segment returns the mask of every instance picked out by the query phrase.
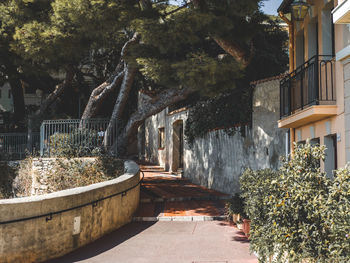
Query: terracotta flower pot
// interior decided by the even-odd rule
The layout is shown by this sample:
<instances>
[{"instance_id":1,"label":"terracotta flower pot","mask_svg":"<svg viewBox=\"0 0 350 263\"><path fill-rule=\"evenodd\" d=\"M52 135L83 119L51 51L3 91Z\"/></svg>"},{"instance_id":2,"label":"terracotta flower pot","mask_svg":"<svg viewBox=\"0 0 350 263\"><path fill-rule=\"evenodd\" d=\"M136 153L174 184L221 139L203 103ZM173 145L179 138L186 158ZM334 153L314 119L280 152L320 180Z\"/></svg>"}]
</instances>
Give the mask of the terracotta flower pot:
<instances>
[{"instance_id":1,"label":"terracotta flower pot","mask_svg":"<svg viewBox=\"0 0 350 263\"><path fill-rule=\"evenodd\" d=\"M249 237L250 227L251 220L247 219L243 219L243 231L247 237Z\"/></svg>"}]
</instances>

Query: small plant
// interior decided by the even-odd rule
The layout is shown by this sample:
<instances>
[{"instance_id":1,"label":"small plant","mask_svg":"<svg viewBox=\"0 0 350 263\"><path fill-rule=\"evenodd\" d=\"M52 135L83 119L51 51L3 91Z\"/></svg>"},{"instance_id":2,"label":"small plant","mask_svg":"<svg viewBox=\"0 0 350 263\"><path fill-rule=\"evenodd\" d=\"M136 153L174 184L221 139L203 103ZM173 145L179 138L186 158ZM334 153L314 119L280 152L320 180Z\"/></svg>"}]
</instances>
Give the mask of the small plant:
<instances>
[{"instance_id":1,"label":"small plant","mask_svg":"<svg viewBox=\"0 0 350 263\"><path fill-rule=\"evenodd\" d=\"M68 133L56 133L50 136L49 141L46 147L46 151L49 151L50 156L59 157L65 157L69 158L84 157L95 156L101 152L102 139L98 136L98 132L90 129L80 128L75 128L72 132Z\"/></svg>"},{"instance_id":2,"label":"small plant","mask_svg":"<svg viewBox=\"0 0 350 263\"><path fill-rule=\"evenodd\" d=\"M7 162L0 162L0 199L4 199L13 197L13 190L12 185L15 178L17 174L17 168L13 166L9 165L9 163Z\"/></svg>"},{"instance_id":3,"label":"small plant","mask_svg":"<svg viewBox=\"0 0 350 263\"><path fill-rule=\"evenodd\" d=\"M225 212L227 217L229 218L236 217L232 219L234 220L232 221L236 221L240 218L244 216L245 216L244 207L244 200L240 195L236 193L225 205Z\"/></svg>"}]
</instances>

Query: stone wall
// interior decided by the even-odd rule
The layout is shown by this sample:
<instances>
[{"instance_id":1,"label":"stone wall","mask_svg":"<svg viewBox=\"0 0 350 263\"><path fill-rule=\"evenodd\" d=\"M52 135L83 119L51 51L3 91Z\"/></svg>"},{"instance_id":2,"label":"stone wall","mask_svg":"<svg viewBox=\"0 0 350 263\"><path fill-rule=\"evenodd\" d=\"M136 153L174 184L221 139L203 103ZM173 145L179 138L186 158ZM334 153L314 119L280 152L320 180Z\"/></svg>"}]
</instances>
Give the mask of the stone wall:
<instances>
[{"instance_id":1,"label":"stone wall","mask_svg":"<svg viewBox=\"0 0 350 263\"><path fill-rule=\"evenodd\" d=\"M280 157L286 154L286 134L287 130L282 129L278 129L277 122L279 119L280 110L279 87L279 79L257 83L255 87L253 99L253 107L252 128L245 127L245 137L238 133L232 136L228 135L222 130L218 130L210 132L203 138L197 138L191 148L185 142L184 149L184 177L204 186L221 191L232 194L239 192L239 177L246 168L259 169L269 168L276 169L280 166ZM146 120L144 130L139 133L144 135L145 147L145 151L140 154L140 158L150 162L158 164L162 166L167 170L172 171L173 153L173 125L176 121L183 120L185 126L188 113L187 110L169 114L166 109L164 111ZM161 150L156 147L158 144L158 128L165 127L166 141L166 147Z\"/></svg>"},{"instance_id":2,"label":"stone wall","mask_svg":"<svg viewBox=\"0 0 350 263\"><path fill-rule=\"evenodd\" d=\"M53 168L58 159L63 162L68 159L60 158L34 158L32 162L32 183L31 194L32 196L46 194L53 191L48 191L50 187L47 182L48 178L48 171ZM85 162L93 162L97 159L92 157L90 158L79 158L79 160L83 160Z\"/></svg>"},{"instance_id":3,"label":"stone wall","mask_svg":"<svg viewBox=\"0 0 350 263\"><path fill-rule=\"evenodd\" d=\"M0 263L19 262L41 262L51 258L58 257L87 244L120 227L131 221L133 215L139 205L139 182L140 178L138 166L133 162L126 161L125 165L126 173L116 179L88 186L71 189L44 195L14 199L0 200ZM53 213L52 217L46 216L23 221L1 224L4 222L43 215ZM128 191L124 194L120 194L95 203L95 201L123 191ZM55 212L63 210L68 210L57 214ZM82 207L71 210L69 209L80 206Z\"/></svg>"}]
</instances>

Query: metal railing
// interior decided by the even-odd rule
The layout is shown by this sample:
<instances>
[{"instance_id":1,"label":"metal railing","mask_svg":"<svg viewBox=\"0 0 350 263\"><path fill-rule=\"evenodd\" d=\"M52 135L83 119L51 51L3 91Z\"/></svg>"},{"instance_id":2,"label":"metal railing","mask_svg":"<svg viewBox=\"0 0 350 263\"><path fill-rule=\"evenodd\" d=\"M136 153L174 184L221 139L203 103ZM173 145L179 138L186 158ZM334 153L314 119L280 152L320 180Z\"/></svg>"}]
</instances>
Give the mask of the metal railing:
<instances>
[{"instance_id":1,"label":"metal railing","mask_svg":"<svg viewBox=\"0 0 350 263\"><path fill-rule=\"evenodd\" d=\"M40 134L37 132L35 132L30 135L27 133L0 133L0 157L4 159L15 160L25 159L26 154L35 154L40 148ZM28 139L31 135L31 140Z\"/></svg>"},{"instance_id":2,"label":"metal railing","mask_svg":"<svg viewBox=\"0 0 350 263\"><path fill-rule=\"evenodd\" d=\"M46 120L41 124L40 133L40 152L41 156L48 156L46 157L58 156L62 154L71 152L73 155L84 156L90 156L94 155L94 150L101 149L109 150L114 144L117 132L116 124L110 125L110 119L87 119L83 120L79 119L71 119L69 120Z\"/></svg>"},{"instance_id":3,"label":"metal railing","mask_svg":"<svg viewBox=\"0 0 350 263\"><path fill-rule=\"evenodd\" d=\"M313 105L331 105L336 104L334 63L334 56L330 55L316 55L302 65L298 67L295 71L291 73L280 82L280 116L281 118L289 116L300 110Z\"/></svg>"}]
</instances>

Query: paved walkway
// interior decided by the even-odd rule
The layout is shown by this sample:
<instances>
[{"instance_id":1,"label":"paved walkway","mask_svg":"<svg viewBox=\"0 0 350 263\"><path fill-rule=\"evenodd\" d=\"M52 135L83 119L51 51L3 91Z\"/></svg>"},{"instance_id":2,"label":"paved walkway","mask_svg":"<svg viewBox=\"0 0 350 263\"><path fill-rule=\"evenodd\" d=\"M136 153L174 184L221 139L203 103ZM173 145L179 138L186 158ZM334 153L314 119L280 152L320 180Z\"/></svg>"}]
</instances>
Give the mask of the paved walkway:
<instances>
[{"instance_id":1,"label":"paved walkway","mask_svg":"<svg viewBox=\"0 0 350 263\"><path fill-rule=\"evenodd\" d=\"M217 191L211 190L201 186L193 184L189 181L178 176L175 176L165 172L160 167L152 166L141 166L142 171L144 171L144 179L141 188L141 199L140 208L134 218L134 221L202 221L225 219L225 202L230 196Z\"/></svg>"},{"instance_id":2,"label":"paved walkway","mask_svg":"<svg viewBox=\"0 0 350 263\"><path fill-rule=\"evenodd\" d=\"M52 263L77 262L150 263L257 263L257 258L249 253L249 242L242 232L223 220L225 199L230 196L193 184L188 181L165 172L160 167L140 166L145 172L145 177L141 187L141 199L140 208L134 218L135 221L108 235L61 258L49 262Z\"/></svg>"},{"instance_id":3,"label":"paved walkway","mask_svg":"<svg viewBox=\"0 0 350 263\"><path fill-rule=\"evenodd\" d=\"M95 263L257 263L255 256L249 254L249 246L247 239L243 236L242 232L224 222L218 221L212 221L208 222L134 222L106 236L99 240L72 253L51 262L52 263L84 262Z\"/></svg>"}]
</instances>

